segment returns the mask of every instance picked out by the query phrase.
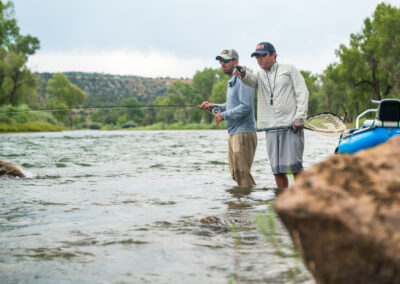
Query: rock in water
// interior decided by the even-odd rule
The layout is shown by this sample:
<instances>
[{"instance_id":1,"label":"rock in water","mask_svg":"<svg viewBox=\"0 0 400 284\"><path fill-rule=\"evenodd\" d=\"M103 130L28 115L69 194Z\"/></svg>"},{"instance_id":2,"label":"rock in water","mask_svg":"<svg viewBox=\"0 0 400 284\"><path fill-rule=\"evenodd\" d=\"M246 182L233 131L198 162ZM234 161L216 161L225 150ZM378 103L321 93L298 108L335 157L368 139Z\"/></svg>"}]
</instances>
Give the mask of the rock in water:
<instances>
[{"instance_id":1,"label":"rock in water","mask_svg":"<svg viewBox=\"0 0 400 284\"><path fill-rule=\"evenodd\" d=\"M373 148L365 150L353 155L341 154L332 156L326 160L307 169L298 179L295 184L279 196L276 203L276 211L288 229L296 247L302 256L304 261L318 283L400 283L400 137L395 137L385 143Z\"/></svg>"},{"instance_id":2,"label":"rock in water","mask_svg":"<svg viewBox=\"0 0 400 284\"><path fill-rule=\"evenodd\" d=\"M6 175L18 177L28 177L32 175L25 169L25 168L18 164L14 162L4 160L0 160L0 176Z\"/></svg>"}]
</instances>

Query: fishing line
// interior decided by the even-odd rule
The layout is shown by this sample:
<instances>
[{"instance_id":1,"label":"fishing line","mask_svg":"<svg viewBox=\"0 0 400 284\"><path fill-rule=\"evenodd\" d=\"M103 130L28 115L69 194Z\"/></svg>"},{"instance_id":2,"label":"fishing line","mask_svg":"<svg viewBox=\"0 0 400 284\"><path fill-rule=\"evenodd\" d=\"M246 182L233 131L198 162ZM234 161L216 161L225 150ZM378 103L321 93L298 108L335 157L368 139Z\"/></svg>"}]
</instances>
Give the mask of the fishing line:
<instances>
[{"instance_id":1,"label":"fishing line","mask_svg":"<svg viewBox=\"0 0 400 284\"><path fill-rule=\"evenodd\" d=\"M197 108L200 106L198 105L150 105L148 106L111 106L107 107L107 106L102 107L92 106L77 107L71 108L47 109L30 110L10 111L0 111L0 114L8 114L19 113L40 112L49 112L68 111L75 110L96 109L110 109L127 108L125 109L134 108Z\"/></svg>"}]
</instances>

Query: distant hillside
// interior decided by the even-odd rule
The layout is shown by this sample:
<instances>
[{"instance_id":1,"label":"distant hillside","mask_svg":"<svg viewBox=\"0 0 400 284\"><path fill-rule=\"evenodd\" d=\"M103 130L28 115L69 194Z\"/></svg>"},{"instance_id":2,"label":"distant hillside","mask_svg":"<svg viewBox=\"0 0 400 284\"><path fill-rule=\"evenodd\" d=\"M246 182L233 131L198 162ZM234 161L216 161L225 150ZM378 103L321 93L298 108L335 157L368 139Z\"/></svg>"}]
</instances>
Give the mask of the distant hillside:
<instances>
[{"instance_id":1,"label":"distant hillside","mask_svg":"<svg viewBox=\"0 0 400 284\"><path fill-rule=\"evenodd\" d=\"M128 76L114 75L95 73L71 72L67 72L65 73L71 83L75 84L83 90L88 95L84 103L85 106L94 106L117 105L123 98L136 97L143 105L153 101L160 96L166 96L166 91L168 82L162 78L156 79L133 76ZM40 77L41 83L39 87L39 92L41 96L45 96L46 94L45 90L48 80L53 77L53 73L40 73Z\"/></svg>"},{"instance_id":2,"label":"distant hillside","mask_svg":"<svg viewBox=\"0 0 400 284\"><path fill-rule=\"evenodd\" d=\"M177 81L181 81L182 82L191 84L192 83L192 79L188 78L172 78L166 77L164 78L162 77L155 79L166 83L167 85L168 86L173 83Z\"/></svg>"}]
</instances>

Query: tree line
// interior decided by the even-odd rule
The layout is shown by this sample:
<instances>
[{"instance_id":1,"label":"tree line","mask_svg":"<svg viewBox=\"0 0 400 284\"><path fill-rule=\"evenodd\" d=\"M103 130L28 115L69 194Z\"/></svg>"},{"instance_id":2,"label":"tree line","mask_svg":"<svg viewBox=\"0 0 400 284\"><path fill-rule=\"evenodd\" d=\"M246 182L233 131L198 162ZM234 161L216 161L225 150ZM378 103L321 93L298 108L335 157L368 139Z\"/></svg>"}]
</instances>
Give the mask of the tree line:
<instances>
[{"instance_id":1,"label":"tree line","mask_svg":"<svg viewBox=\"0 0 400 284\"><path fill-rule=\"evenodd\" d=\"M26 66L28 57L36 52L40 46L39 39L30 35L21 35L16 21L13 17L13 2L0 0L0 123L27 122L38 120L57 125L75 128L99 128L105 125L112 127L119 127L123 125L148 125L160 122L167 123L209 123L213 120L211 115L194 107L205 100L220 103L225 102L226 88L228 77L219 69L207 68L196 72L191 83L176 81L167 86L150 83L152 78L129 85L129 89L137 89L136 95L131 95L121 83L107 79L111 83L101 88L103 81L90 78L89 84L78 86L80 79L69 74L58 73L49 78L44 87L40 75L31 72ZM305 79L310 94L308 114L327 111L342 115L346 112L350 121L365 109L373 107L369 100L380 100L386 98L400 98L400 9L381 2L376 8L372 16L365 19L360 33L351 34L349 43L340 45L336 51L338 61L329 65L321 74L313 74L308 71L301 71ZM104 106L119 105L127 108L103 109L86 109L72 110L77 106ZM63 109L57 112L39 113L4 113L35 109ZM97 86L97 93L86 93L90 86ZM98 89L107 89L102 94ZM85 77L84 73L75 73Z\"/></svg>"}]
</instances>

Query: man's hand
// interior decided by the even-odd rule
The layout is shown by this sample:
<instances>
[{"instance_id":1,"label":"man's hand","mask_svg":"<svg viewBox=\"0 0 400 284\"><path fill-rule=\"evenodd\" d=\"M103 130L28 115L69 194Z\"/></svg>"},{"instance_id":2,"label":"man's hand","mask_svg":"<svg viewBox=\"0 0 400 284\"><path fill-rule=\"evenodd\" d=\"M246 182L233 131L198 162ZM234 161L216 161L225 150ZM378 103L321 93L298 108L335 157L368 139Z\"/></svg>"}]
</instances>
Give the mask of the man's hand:
<instances>
[{"instance_id":1,"label":"man's hand","mask_svg":"<svg viewBox=\"0 0 400 284\"><path fill-rule=\"evenodd\" d=\"M199 106L201 109L210 110L214 105L211 103L207 101L205 101L200 105Z\"/></svg>"},{"instance_id":2,"label":"man's hand","mask_svg":"<svg viewBox=\"0 0 400 284\"><path fill-rule=\"evenodd\" d=\"M217 127L218 125L223 119L221 115L221 113L217 113L215 116L215 120Z\"/></svg>"},{"instance_id":3,"label":"man's hand","mask_svg":"<svg viewBox=\"0 0 400 284\"><path fill-rule=\"evenodd\" d=\"M302 129L303 129L304 125L304 124L303 120L299 119L295 119L292 124L293 132L296 132Z\"/></svg>"},{"instance_id":4,"label":"man's hand","mask_svg":"<svg viewBox=\"0 0 400 284\"><path fill-rule=\"evenodd\" d=\"M245 75L246 73L245 69L240 66L237 65L233 71L233 74L238 77L242 79Z\"/></svg>"}]
</instances>

